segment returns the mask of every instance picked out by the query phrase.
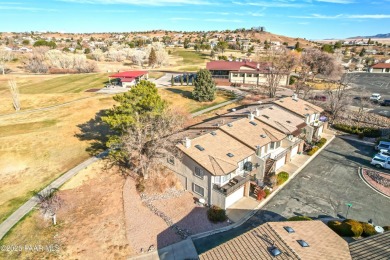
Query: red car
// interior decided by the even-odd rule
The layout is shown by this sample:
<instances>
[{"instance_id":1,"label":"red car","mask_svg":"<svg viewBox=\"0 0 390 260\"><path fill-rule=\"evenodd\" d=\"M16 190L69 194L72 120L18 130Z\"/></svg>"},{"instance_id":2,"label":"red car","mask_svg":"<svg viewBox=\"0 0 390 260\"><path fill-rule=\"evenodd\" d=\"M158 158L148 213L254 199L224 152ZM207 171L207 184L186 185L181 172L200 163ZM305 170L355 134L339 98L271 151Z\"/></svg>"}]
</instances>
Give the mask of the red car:
<instances>
[{"instance_id":1,"label":"red car","mask_svg":"<svg viewBox=\"0 0 390 260\"><path fill-rule=\"evenodd\" d=\"M327 100L327 97L323 95L317 95L313 97L313 99L319 101L323 101L323 102Z\"/></svg>"}]
</instances>

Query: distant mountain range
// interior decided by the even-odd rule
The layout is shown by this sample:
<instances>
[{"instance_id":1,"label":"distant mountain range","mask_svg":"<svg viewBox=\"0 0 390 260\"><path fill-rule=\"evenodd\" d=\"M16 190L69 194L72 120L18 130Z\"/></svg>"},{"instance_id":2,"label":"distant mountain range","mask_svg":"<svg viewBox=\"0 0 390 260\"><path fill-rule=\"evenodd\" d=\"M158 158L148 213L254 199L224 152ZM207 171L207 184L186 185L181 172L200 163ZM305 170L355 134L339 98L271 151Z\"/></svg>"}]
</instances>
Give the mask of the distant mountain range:
<instances>
[{"instance_id":1,"label":"distant mountain range","mask_svg":"<svg viewBox=\"0 0 390 260\"><path fill-rule=\"evenodd\" d=\"M350 37L347 39L356 39L361 38L359 39L364 38L368 38L366 39L371 38L390 38L390 33L386 33L388 34L379 34L372 36L360 36Z\"/></svg>"}]
</instances>

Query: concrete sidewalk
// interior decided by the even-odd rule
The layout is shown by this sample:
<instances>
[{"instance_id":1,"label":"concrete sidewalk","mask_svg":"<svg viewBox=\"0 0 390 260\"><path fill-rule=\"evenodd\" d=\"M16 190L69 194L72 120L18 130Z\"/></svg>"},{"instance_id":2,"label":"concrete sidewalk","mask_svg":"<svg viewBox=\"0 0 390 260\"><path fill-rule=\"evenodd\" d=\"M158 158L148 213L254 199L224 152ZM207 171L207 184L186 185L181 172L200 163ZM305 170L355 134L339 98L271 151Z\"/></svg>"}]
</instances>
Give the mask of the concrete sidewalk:
<instances>
[{"instance_id":1,"label":"concrete sidewalk","mask_svg":"<svg viewBox=\"0 0 390 260\"><path fill-rule=\"evenodd\" d=\"M160 259L165 260L175 260L194 259L198 259L198 255L194 245L191 239L187 237L187 239L171 245L158 250L147 254L141 255L131 258L129 259L136 260L156 260Z\"/></svg>"},{"instance_id":2,"label":"concrete sidewalk","mask_svg":"<svg viewBox=\"0 0 390 260\"><path fill-rule=\"evenodd\" d=\"M0 225L0 240L7 234L12 227L16 224L27 214L36 206L38 202L35 196L30 199L24 204L20 207L11 215L3 222ZM56 189L60 187L67 181L70 179L80 171L93 163L107 156L108 151L104 151L104 152L96 156L92 157L78 165L59 177L46 187L39 193L44 192L53 188Z\"/></svg>"}]
</instances>

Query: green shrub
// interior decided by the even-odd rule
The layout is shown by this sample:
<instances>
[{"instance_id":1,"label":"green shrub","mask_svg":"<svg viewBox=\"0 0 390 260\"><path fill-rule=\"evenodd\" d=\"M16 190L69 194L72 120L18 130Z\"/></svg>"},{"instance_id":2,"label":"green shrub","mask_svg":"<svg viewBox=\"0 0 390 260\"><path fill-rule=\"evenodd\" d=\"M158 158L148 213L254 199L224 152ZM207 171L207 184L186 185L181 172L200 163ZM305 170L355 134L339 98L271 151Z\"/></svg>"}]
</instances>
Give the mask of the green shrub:
<instances>
[{"instance_id":1,"label":"green shrub","mask_svg":"<svg viewBox=\"0 0 390 260\"><path fill-rule=\"evenodd\" d=\"M327 142L327 139L325 138L321 138L320 141L317 142L316 145L317 146L320 148L324 146L323 145Z\"/></svg>"},{"instance_id":2,"label":"green shrub","mask_svg":"<svg viewBox=\"0 0 390 260\"><path fill-rule=\"evenodd\" d=\"M390 231L390 226L384 226L383 228L386 232L389 231Z\"/></svg>"},{"instance_id":3,"label":"green shrub","mask_svg":"<svg viewBox=\"0 0 390 260\"><path fill-rule=\"evenodd\" d=\"M207 212L208 219L213 222L215 223L218 222L222 222L226 220L227 219L226 212L226 211L216 206L212 206Z\"/></svg>"},{"instance_id":4,"label":"green shrub","mask_svg":"<svg viewBox=\"0 0 390 260\"><path fill-rule=\"evenodd\" d=\"M269 189L265 189L264 191L266 195L265 198L267 198L271 192Z\"/></svg>"},{"instance_id":5,"label":"green shrub","mask_svg":"<svg viewBox=\"0 0 390 260\"><path fill-rule=\"evenodd\" d=\"M319 149L319 147L317 146L315 146L307 152L307 155L311 156L316 153Z\"/></svg>"},{"instance_id":6,"label":"green shrub","mask_svg":"<svg viewBox=\"0 0 390 260\"><path fill-rule=\"evenodd\" d=\"M308 221L313 220L309 217L305 216L293 216L295 217L291 217L287 220L290 221Z\"/></svg>"},{"instance_id":7,"label":"green shrub","mask_svg":"<svg viewBox=\"0 0 390 260\"><path fill-rule=\"evenodd\" d=\"M329 228L333 230L336 233L340 235L340 227L342 223L339 221L329 221L327 224Z\"/></svg>"},{"instance_id":8,"label":"green shrub","mask_svg":"<svg viewBox=\"0 0 390 260\"><path fill-rule=\"evenodd\" d=\"M363 231L362 235L363 237L367 237L377 234L377 233L373 225L369 224L365 222L360 222L363 228Z\"/></svg>"},{"instance_id":9,"label":"green shrub","mask_svg":"<svg viewBox=\"0 0 390 260\"><path fill-rule=\"evenodd\" d=\"M363 231L363 227L361 223L355 220L349 219L347 219L343 221L340 227L341 236L354 237L359 237L362 235Z\"/></svg>"},{"instance_id":10,"label":"green shrub","mask_svg":"<svg viewBox=\"0 0 390 260\"><path fill-rule=\"evenodd\" d=\"M277 185L281 185L282 184L286 181L287 181L289 177L289 173L285 172L280 172L277 176Z\"/></svg>"},{"instance_id":11,"label":"green shrub","mask_svg":"<svg viewBox=\"0 0 390 260\"><path fill-rule=\"evenodd\" d=\"M334 124L333 127L334 128L341 131L352 134L357 134L362 133L363 137L381 137L382 132L381 131L380 129L368 127L363 127L357 128L353 126L342 124Z\"/></svg>"}]
</instances>

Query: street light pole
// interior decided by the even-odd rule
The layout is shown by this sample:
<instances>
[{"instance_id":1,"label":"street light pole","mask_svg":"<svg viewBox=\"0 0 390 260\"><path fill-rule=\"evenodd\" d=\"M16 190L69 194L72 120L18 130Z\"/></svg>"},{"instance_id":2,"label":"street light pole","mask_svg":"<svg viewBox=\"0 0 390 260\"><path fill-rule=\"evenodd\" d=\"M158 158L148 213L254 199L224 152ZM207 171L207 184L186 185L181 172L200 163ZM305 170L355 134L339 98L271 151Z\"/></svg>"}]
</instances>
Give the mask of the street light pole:
<instances>
[{"instance_id":1,"label":"street light pole","mask_svg":"<svg viewBox=\"0 0 390 260\"><path fill-rule=\"evenodd\" d=\"M349 211L349 210L352 206L352 203L348 203L346 204L347 206L347 211L345 219L346 218L347 219Z\"/></svg>"}]
</instances>

